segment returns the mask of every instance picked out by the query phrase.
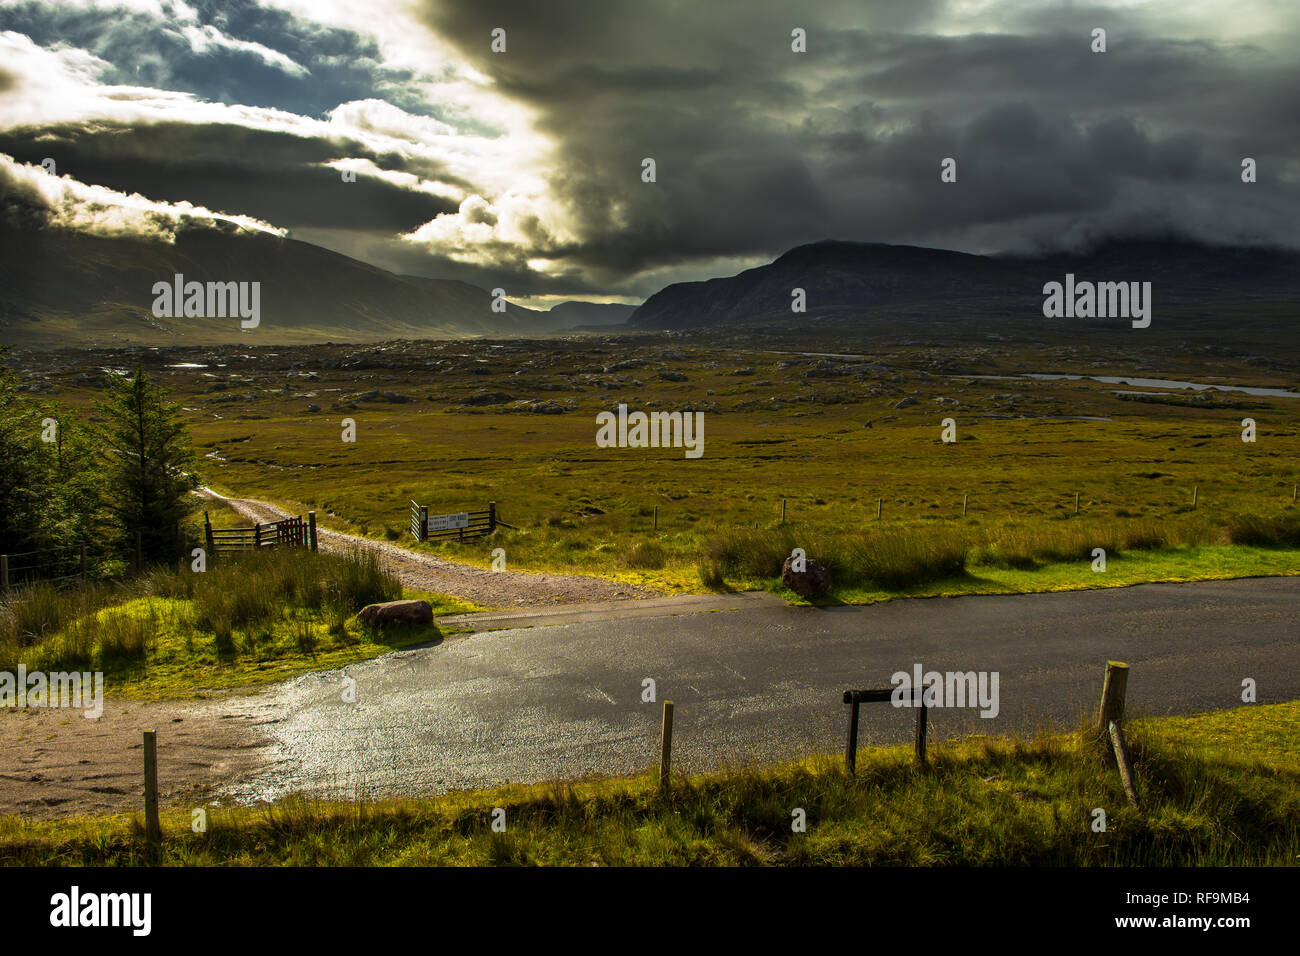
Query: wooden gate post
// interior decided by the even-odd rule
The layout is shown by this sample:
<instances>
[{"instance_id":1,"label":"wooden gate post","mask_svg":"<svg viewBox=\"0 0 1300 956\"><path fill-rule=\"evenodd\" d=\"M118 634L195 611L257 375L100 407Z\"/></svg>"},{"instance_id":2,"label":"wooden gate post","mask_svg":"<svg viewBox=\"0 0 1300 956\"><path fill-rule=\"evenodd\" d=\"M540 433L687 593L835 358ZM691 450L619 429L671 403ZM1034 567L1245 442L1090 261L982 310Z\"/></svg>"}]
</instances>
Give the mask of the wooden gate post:
<instances>
[{"instance_id":1,"label":"wooden gate post","mask_svg":"<svg viewBox=\"0 0 1300 956\"><path fill-rule=\"evenodd\" d=\"M308 511L308 546L312 552L317 552L318 548L318 544L316 520L316 511Z\"/></svg>"},{"instance_id":2,"label":"wooden gate post","mask_svg":"<svg viewBox=\"0 0 1300 956\"><path fill-rule=\"evenodd\" d=\"M209 514L205 509L204 516L204 521L205 541L207 552L207 558L210 562L215 556L215 551L212 526L210 520Z\"/></svg>"},{"instance_id":3,"label":"wooden gate post","mask_svg":"<svg viewBox=\"0 0 1300 956\"><path fill-rule=\"evenodd\" d=\"M144 730L143 735L144 780L144 797L147 839L152 843L156 843L161 837L158 809L156 732L155 730Z\"/></svg>"},{"instance_id":4,"label":"wooden gate post","mask_svg":"<svg viewBox=\"0 0 1300 956\"><path fill-rule=\"evenodd\" d=\"M1122 721L1124 713L1127 680L1130 666L1124 662L1107 661L1098 720L1098 736L1104 737L1108 735L1110 721Z\"/></svg>"},{"instance_id":5,"label":"wooden gate post","mask_svg":"<svg viewBox=\"0 0 1300 956\"><path fill-rule=\"evenodd\" d=\"M420 505L420 540L422 541L426 539L428 535L428 506Z\"/></svg>"},{"instance_id":6,"label":"wooden gate post","mask_svg":"<svg viewBox=\"0 0 1300 956\"><path fill-rule=\"evenodd\" d=\"M496 528L497 520L496 505L495 501L490 501L488 505L489 529L488 527L489 533L493 532Z\"/></svg>"}]
</instances>

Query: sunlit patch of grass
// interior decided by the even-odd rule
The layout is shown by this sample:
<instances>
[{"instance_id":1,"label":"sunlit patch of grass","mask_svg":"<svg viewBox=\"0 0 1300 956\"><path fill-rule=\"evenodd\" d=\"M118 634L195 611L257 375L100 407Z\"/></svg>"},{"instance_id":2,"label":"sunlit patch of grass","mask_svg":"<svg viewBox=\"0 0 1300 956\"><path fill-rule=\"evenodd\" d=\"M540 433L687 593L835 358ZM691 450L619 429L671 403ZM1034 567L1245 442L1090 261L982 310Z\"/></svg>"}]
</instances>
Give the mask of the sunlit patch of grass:
<instances>
[{"instance_id":1,"label":"sunlit patch of grass","mask_svg":"<svg viewBox=\"0 0 1300 956\"><path fill-rule=\"evenodd\" d=\"M1130 724L1130 739L1142 809L1129 807L1107 749L1080 734L1041 734L1031 739L976 737L933 745L929 772L917 772L907 746L860 751L856 777L845 775L840 757L818 756L768 767L738 766L718 773L675 777L670 795L662 794L653 775L522 785L422 799L334 804L295 797L259 808L211 807L207 834L191 833L189 807L163 813L164 838L155 855L145 844L137 818L129 816L40 822L0 818L0 863L15 865L319 865L966 866L1292 866L1300 855L1300 773L1294 744L1300 721L1300 701L1174 718L1149 718ZM1108 813L1104 840L1091 828L1097 806ZM506 813L507 831L493 832L492 811L499 806ZM806 832L792 827L796 809L807 819Z\"/></svg>"},{"instance_id":2,"label":"sunlit patch of grass","mask_svg":"<svg viewBox=\"0 0 1300 956\"><path fill-rule=\"evenodd\" d=\"M175 570L159 569L116 587L96 586L84 590L22 589L7 595L0 609L9 629L0 633L0 669L14 669L20 661L30 670L103 669L109 694L151 698L187 696L207 690L267 683L308 670L333 668L402 647L441 640L443 633L436 625L377 633L358 624L353 614L365 604L402 597L401 585L370 553L334 554L268 550L220 558L201 574L185 565ZM477 605L437 595L427 595L436 616L478 610Z\"/></svg>"}]
</instances>

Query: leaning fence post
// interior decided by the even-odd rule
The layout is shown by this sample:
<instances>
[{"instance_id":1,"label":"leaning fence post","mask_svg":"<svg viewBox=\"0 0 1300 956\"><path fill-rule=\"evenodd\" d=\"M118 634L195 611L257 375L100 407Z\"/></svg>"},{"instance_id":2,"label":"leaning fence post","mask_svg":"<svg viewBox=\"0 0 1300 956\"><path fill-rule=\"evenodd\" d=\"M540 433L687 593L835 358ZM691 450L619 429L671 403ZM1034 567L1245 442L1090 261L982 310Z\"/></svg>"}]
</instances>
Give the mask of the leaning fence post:
<instances>
[{"instance_id":1,"label":"leaning fence post","mask_svg":"<svg viewBox=\"0 0 1300 956\"><path fill-rule=\"evenodd\" d=\"M968 495L963 495L963 502L962 513L963 517L967 516L968 499Z\"/></svg>"},{"instance_id":2,"label":"leaning fence post","mask_svg":"<svg viewBox=\"0 0 1300 956\"><path fill-rule=\"evenodd\" d=\"M882 519L883 500L882 498L878 498L877 515L877 520Z\"/></svg>"},{"instance_id":3,"label":"leaning fence post","mask_svg":"<svg viewBox=\"0 0 1300 956\"><path fill-rule=\"evenodd\" d=\"M663 705L663 717L661 739L660 786L665 791L669 790L671 785L671 754L673 719L674 706L672 701L665 701Z\"/></svg>"},{"instance_id":4,"label":"leaning fence post","mask_svg":"<svg viewBox=\"0 0 1300 956\"><path fill-rule=\"evenodd\" d=\"M1192 503L1192 509L1197 509L1199 486L1194 486L1193 498Z\"/></svg>"},{"instance_id":5,"label":"leaning fence post","mask_svg":"<svg viewBox=\"0 0 1300 956\"><path fill-rule=\"evenodd\" d=\"M157 842L161 837L158 808L157 771L156 730L144 730L143 736L144 778L144 796L146 827L146 837L151 842Z\"/></svg>"},{"instance_id":6,"label":"leaning fence post","mask_svg":"<svg viewBox=\"0 0 1300 956\"><path fill-rule=\"evenodd\" d=\"M1110 722L1123 720L1127 679L1130 665L1122 662L1107 661L1098 720L1098 735L1103 737L1107 735Z\"/></svg>"},{"instance_id":7,"label":"leaning fence post","mask_svg":"<svg viewBox=\"0 0 1300 956\"><path fill-rule=\"evenodd\" d=\"M312 552L316 552L318 548L318 544L316 520L316 511L308 511L308 546Z\"/></svg>"},{"instance_id":8,"label":"leaning fence post","mask_svg":"<svg viewBox=\"0 0 1300 956\"><path fill-rule=\"evenodd\" d=\"M1135 809L1139 809L1139 804L1128 747L1120 723L1116 720L1111 720L1108 724L1109 734L1114 747L1115 755L1123 786L1130 805Z\"/></svg>"}]
</instances>

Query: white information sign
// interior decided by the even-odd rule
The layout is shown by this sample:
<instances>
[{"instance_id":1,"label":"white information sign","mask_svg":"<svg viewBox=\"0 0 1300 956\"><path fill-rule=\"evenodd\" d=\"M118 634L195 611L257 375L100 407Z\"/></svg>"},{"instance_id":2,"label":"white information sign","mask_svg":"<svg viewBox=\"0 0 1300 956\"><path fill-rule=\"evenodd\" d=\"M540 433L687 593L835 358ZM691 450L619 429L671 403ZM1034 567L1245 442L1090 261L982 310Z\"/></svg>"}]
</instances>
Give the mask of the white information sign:
<instances>
[{"instance_id":1,"label":"white information sign","mask_svg":"<svg viewBox=\"0 0 1300 956\"><path fill-rule=\"evenodd\" d=\"M457 513L459 514L428 515L426 532L462 529L467 528L469 523L469 513Z\"/></svg>"}]
</instances>

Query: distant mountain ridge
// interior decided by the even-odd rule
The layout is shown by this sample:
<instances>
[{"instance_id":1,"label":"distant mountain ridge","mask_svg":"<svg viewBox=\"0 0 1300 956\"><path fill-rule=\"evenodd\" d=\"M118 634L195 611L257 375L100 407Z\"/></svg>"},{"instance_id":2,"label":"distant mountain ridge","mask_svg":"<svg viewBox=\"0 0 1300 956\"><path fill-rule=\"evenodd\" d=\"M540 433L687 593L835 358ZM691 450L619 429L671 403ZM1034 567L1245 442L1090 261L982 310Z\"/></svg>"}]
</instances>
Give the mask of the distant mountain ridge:
<instances>
[{"instance_id":1,"label":"distant mountain ridge","mask_svg":"<svg viewBox=\"0 0 1300 956\"><path fill-rule=\"evenodd\" d=\"M181 231L174 244L131 237L110 238L45 227L10 216L0 226L0 343L33 347L255 343L355 342L485 335L524 336L579 327L607 328L624 323L629 330L683 329L771 321L798 322L832 312L840 322L884 313L891 305L912 303L917 322L941 313L976 313L1030 319L1041 315L1043 285L1070 274L1087 281L1152 281L1155 305L1247 302L1262 297L1285 301L1300 295L1300 253L1278 249L1220 248L1179 241L1110 242L1082 255L988 256L911 246L829 240L793 248L768 264L732 276L666 286L639 306L569 301L542 312L508 304L504 312L494 312L489 292L463 281L400 275L307 243L271 235L197 227ZM260 325L242 330L238 318L155 317L153 285L178 275L197 282L260 282ZM804 289L807 311L802 315L791 311L792 289Z\"/></svg>"},{"instance_id":2,"label":"distant mountain ridge","mask_svg":"<svg viewBox=\"0 0 1300 956\"><path fill-rule=\"evenodd\" d=\"M1159 303L1300 295L1300 253L1274 249L1221 248L1180 241L1111 242L1084 254L1057 253L1043 256L987 256L921 247L827 240L794 248L772 262L729 277L670 285L651 296L628 319L635 329L677 329L799 317L791 309L793 289L804 289L807 312L865 312L881 306L912 301L949 302L964 308L1031 314L1042 307L1042 285L1071 273L1091 281L1151 281Z\"/></svg>"},{"instance_id":3,"label":"distant mountain ridge","mask_svg":"<svg viewBox=\"0 0 1300 956\"><path fill-rule=\"evenodd\" d=\"M113 344L213 344L238 341L271 344L313 341L367 341L476 334L520 335L555 330L562 319L507 303L505 312L493 312L489 292L461 281L399 275L301 241L266 234L232 233L202 228L181 231L174 244L137 238L103 237L57 229L0 227L0 341L13 345L47 346ZM153 285L180 273L187 282L260 282L260 325L241 330L239 318L158 318L153 313Z\"/></svg>"},{"instance_id":4,"label":"distant mountain ridge","mask_svg":"<svg viewBox=\"0 0 1300 956\"><path fill-rule=\"evenodd\" d=\"M571 300L553 306L549 311L550 316L565 327L571 327L585 325L591 326L620 324L626 321L638 306L615 303L599 303Z\"/></svg>"}]
</instances>

